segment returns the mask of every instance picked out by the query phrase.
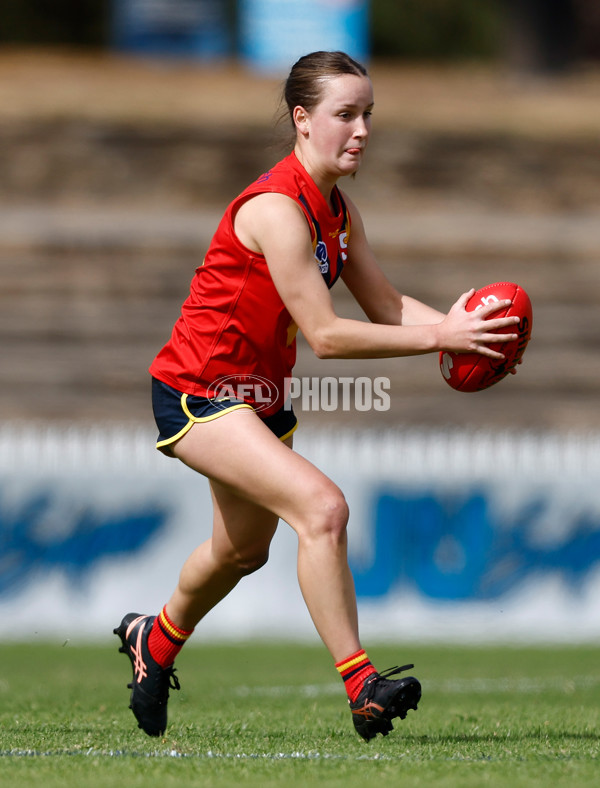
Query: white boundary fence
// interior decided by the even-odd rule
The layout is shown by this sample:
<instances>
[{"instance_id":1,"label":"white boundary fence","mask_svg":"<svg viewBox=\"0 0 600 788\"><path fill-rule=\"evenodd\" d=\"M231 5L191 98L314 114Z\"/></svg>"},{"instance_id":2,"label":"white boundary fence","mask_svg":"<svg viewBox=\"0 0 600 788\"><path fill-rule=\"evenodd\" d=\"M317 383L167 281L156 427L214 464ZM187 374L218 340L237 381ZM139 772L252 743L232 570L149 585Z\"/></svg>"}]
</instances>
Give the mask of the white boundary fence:
<instances>
[{"instance_id":1,"label":"white boundary fence","mask_svg":"<svg viewBox=\"0 0 600 788\"><path fill-rule=\"evenodd\" d=\"M600 625L600 434L570 435L501 432L411 431L362 432L300 429L295 447L332 477L343 489L351 506L350 549L365 640L577 641L598 639ZM107 638L124 611L156 612L169 596L184 558L210 532L210 503L206 481L154 449L155 431L128 425L100 425L87 429L7 422L0 429L0 635L6 639L67 638L74 640ZM316 638L295 580L296 537L284 524L275 538L269 565L247 579L199 626L197 637L216 639L253 637Z\"/></svg>"}]
</instances>

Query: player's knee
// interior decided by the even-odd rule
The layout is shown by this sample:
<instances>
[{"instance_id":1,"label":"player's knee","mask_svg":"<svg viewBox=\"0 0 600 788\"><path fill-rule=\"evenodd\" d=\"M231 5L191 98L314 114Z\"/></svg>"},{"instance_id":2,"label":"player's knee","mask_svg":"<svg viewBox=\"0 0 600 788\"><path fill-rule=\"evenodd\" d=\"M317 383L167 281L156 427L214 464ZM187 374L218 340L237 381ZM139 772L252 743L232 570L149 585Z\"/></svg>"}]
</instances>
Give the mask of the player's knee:
<instances>
[{"instance_id":1,"label":"player's knee","mask_svg":"<svg viewBox=\"0 0 600 788\"><path fill-rule=\"evenodd\" d=\"M257 571L267 563L269 556L269 548L265 550L248 552L246 553L240 553L236 555L234 560L236 568L240 576L247 576Z\"/></svg>"},{"instance_id":2,"label":"player's knee","mask_svg":"<svg viewBox=\"0 0 600 788\"><path fill-rule=\"evenodd\" d=\"M326 537L338 542L346 538L346 528L349 516L348 506L343 494L338 488L333 485L312 498L308 520L307 534L312 537Z\"/></svg>"}]
</instances>

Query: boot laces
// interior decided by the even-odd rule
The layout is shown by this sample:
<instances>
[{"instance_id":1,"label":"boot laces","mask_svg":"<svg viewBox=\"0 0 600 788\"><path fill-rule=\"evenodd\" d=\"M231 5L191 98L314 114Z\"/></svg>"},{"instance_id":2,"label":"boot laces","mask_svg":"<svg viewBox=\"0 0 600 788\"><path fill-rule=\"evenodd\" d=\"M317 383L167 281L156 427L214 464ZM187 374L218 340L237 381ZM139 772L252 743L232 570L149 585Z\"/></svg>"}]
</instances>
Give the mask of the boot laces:
<instances>
[{"instance_id":1,"label":"boot laces","mask_svg":"<svg viewBox=\"0 0 600 788\"><path fill-rule=\"evenodd\" d=\"M380 677L384 678L388 678L392 676L397 675L404 671L413 669L415 664L408 664L401 667L397 666L387 669L379 673Z\"/></svg>"},{"instance_id":2,"label":"boot laces","mask_svg":"<svg viewBox=\"0 0 600 788\"><path fill-rule=\"evenodd\" d=\"M169 683L168 685L171 689L176 690L180 690L180 683L178 678L176 674L176 669L172 666L168 667L170 668L165 669L166 677Z\"/></svg>"}]
</instances>

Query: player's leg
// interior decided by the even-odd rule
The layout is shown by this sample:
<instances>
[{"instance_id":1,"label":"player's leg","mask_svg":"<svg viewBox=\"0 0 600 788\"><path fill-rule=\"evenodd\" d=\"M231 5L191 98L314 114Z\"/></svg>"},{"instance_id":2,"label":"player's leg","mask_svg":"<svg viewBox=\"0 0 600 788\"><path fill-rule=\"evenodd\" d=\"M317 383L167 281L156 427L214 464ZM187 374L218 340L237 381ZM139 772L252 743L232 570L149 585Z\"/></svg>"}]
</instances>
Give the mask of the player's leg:
<instances>
[{"instance_id":1,"label":"player's leg","mask_svg":"<svg viewBox=\"0 0 600 788\"><path fill-rule=\"evenodd\" d=\"M211 537L194 550L185 563L181 571L178 584L166 607L169 617L185 630L192 630L205 614L232 590L241 578L257 570L267 561L271 541L276 530L279 518L275 514L252 502L241 498L218 482L210 480L213 505L213 527Z\"/></svg>"},{"instance_id":2,"label":"player's leg","mask_svg":"<svg viewBox=\"0 0 600 788\"><path fill-rule=\"evenodd\" d=\"M170 689L180 689L173 665L175 658L201 618L231 590L243 576L259 568L267 560L270 543L277 527L278 519L276 515L222 487L218 482L211 481L211 490L214 508L212 536L197 548L186 561L181 571L178 584L171 598L157 616L127 614L115 632L122 640L122 650L130 658L133 669L133 680L129 686L131 690L130 706L141 728L151 736L163 735L167 725L167 706Z\"/></svg>"},{"instance_id":3,"label":"player's leg","mask_svg":"<svg viewBox=\"0 0 600 788\"><path fill-rule=\"evenodd\" d=\"M298 535L298 577L304 598L317 630L336 662L360 648L354 587L347 560L346 528L348 513L343 495L337 486L313 465L275 437L252 411L242 409L210 422L195 425L173 446L173 453L186 464L215 481L213 489L218 490L221 512L230 511L230 518L221 524L216 520L215 544L250 547L253 527L244 522L244 502L250 502L261 510L266 510L290 524ZM196 596L219 594L210 588L213 574L207 573L208 559L214 560L207 545L188 568L195 576L194 585ZM264 542L260 539L256 543L254 562L266 553Z\"/></svg>"}]
</instances>

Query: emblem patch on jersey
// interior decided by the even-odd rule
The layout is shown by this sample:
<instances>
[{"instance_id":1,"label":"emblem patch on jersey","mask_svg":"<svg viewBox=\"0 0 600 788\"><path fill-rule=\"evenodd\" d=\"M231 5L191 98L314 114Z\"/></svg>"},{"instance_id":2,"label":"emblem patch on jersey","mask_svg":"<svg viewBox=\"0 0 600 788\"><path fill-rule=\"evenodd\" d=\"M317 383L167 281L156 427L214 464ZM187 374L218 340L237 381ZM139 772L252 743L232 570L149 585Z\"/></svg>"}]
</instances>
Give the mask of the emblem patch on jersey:
<instances>
[{"instance_id":1,"label":"emblem patch on jersey","mask_svg":"<svg viewBox=\"0 0 600 788\"><path fill-rule=\"evenodd\" d=\"M328 273L329 269L329 262L326 245L323 241L319 241L316 246L314 254L315 258L318 262L321 273L324 274Z\"/></svg>"}]
</instances>

